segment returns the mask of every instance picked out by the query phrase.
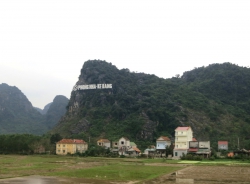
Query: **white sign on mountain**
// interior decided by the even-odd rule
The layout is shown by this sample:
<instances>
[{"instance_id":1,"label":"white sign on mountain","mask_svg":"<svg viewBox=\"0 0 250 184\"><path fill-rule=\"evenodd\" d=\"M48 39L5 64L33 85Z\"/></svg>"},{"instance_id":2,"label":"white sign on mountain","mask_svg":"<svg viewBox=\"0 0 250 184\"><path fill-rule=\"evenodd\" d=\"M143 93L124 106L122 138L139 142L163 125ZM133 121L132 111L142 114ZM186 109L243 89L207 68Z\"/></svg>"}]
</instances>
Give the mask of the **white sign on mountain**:
<instances>
[{"instance_id":1,"label":"white sign on mountain","mask_svg":"<svg viewBox=\"0 0 250 184\"><path fill-rule=\"evenodd\" d=\"M97 89L112 89L112 84L90 84L86 85L76 85L73 87L73 91L82 90Z\"/></svg>"}]
</instances>

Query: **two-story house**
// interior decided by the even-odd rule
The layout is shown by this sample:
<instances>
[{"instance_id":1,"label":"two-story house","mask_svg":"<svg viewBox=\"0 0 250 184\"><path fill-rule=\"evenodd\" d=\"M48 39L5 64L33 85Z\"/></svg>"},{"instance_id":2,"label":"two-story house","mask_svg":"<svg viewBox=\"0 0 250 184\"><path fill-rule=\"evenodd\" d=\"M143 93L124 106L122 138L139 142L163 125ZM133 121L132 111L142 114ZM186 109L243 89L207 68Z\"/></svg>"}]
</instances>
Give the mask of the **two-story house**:
<instances>
[{"instance_id":1,"label":"two-story house","mask_svg":"<svg viewBox=\"0 0 250 184\"><path fill-rule=\"evenodd\" d=\"M111 147L111 144L109 140L107 139L100 139L97 141L97 145L100 146L101 146L107 149Z\"/></svg>"},{"instance_id":2,"label":"two-story house","mask_svg":"<svg viewBox=\"0 0 250 184\"><path fill-rule=\"evenodd\" d=\"M211 154L211 152L210 141L191 141L190 140L189 145L188 153L191 154L201 155L208 158Z\"/></svg>"},{"instance_id":3,"label":"two-story house","mask_svg":"<svg viewBox=\"0 0 250 184\"><path fill-rule=\"evenodd\" d=\"M56 143L56 154L60 155L73 154L79 152L79 153L83 153L88 149L88 145L84 140L74 139L64 139L60 140L60 141Z\"/></svg>"},{"instance_id":4,"label":"two-story house","mask_svg":"<svg viewBox=\"0 0 250 184\"><path fill-rule=\"evenodd\" d=\"M169 139L167 136L160 136L156 141L156 150L164 150L167 148L165 147L170 147L171 143L170 137Z\"/></svg>"},{"instance_id":5,"label":"two-story house","mask_svg":"<svg viewBox=\"0 0 250 184\"><path fill-rule=\"evenodd\" d=\"M173 156L176 158L180 158L183 154L187 154L189 147L189 141L192 141L193 139L193 132L191 127L177 127L175 130L175 146L173 152Z\"/></svg>"},{"instance_id":6,"label":"two-story house","mask_svg":"<svg viewBox=\"0 0 250 184\"><path fill-rule=\"evenodd\" d=\"M125 155L127 151L131 148L130 141L129 139L125 137L121 137L118 142L118 150L120 155Z\"/></svg>"}]
</instances>

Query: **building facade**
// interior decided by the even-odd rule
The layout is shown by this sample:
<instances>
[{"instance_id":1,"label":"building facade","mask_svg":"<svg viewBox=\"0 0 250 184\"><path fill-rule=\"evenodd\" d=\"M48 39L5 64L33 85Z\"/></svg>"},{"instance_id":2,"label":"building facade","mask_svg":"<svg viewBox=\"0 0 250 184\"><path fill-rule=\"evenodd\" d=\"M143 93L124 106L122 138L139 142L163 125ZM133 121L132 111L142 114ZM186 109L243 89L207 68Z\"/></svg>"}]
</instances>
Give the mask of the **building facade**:
<instances>
[{"instance_id":1,"label":"building facade","mask_svg":"<svg viewBox=\"0 0 250 184\"><path fill-rule=\"evenodd\" d=\"M109 140L107 139L100 139L97 141L97 145L100 146L101 146L105 148L110 148L111 146L111 144Z\"/></svg>"},{"instance_id":2,"label":"building facade","mask_svg":"<svg viewBox=\"0 0 250 184\"><path fill-rule=\"evenodd\" d=\"M175 158L179 158L184 154L186 155L188 151L189 147L189 142L193 140L193 132L191 128L192 127L177 127L175 130L175 146L173 152L174 152L173 155Z\"/></svg>"},{"instance_id":3,"label":"building facade","mask_svg":"<svg viewBox=\"0 0 250 184\"><path fill-rule=\"evenodd\" d=\"M60 155L73 154L78 153L76 152L83 153L88 149L88 145L84 140L74 139L63 139L56 143L56 154Z\"/></svg>"},{"instance_id":4,"label":"building facade","mask_svg":"<svg viewBox=\"0 0 250 184\"><path fill-rule=\"evenodd\" d=\"M228 150L228 141L218 141L218 150Z\"/></svg>"}]
</instances>

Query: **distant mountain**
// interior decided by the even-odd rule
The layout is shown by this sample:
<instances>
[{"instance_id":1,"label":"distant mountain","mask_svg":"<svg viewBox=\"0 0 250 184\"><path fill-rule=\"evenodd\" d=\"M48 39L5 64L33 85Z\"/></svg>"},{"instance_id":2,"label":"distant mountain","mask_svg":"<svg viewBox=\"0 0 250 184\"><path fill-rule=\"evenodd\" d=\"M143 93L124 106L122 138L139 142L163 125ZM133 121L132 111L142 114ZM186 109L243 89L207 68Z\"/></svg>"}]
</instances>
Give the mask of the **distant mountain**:
<instances>
[{"instance_id":1,"label":"distant mountain","mask_svg":"<svg viewBox=\"0 0 250 184\"><path fill-rule=\"evenodd\" d=\"M170 79L163 79L149 74L130 72L128 68L120 70L110 63L98 60L91 60L84 63L79 78L75 85L93 85L91 88L98 84L112 84L112 89L89 89L72 91L66 114L52 130L53 133L59 133L64 136L75 137L86 139L90 137L94 140L103 137L113 140L117 140L120 136L125 136L132 140L136 141L139 146L144 147L149 143L153 142L161 135L166 135L170 137L174 137L174 131L177 126L191 126L194 132L195 138L199 140L210 140L214 148L216 148L218 140L228 140L231 148L236 148L238 137L243 147L250 149L250 69L245 67L240 67L230 63L216 64L212 64L207 67L201 67L184 73L181 77L177 76Z\"/></svg>"},{"instance_id":2,"label":"distant mountain","mask_svg":"<svg viewBox=\"0 0 250 184\"><path fill-rule=\"evenodd\" d=\"M39 108L34 108L27 98L18 88L14 86L10 86L4 83L0 85L0 134L26 133L40 135L45 133L48 131L57 123L61 116L63 116L66 110L66 107L68 103L68 99L61 95L56 96L52 102L46 105L44 109L39 112Z\"/></svg>"},{"instance_id":3,"label":"distant mountain","mask_svg":"<svg viewBox=\"0 0 250 184\"><path fill-rule=\"evenodd\" d=\"M49 103L46 105L44 105L46 106L42 109L35 107L34 108L39 112L44 115L45 114L47 113L48 109L49 109L51 104L53 103L51 102Z\"/></svg>"},{"instance_id":4,"label":"distant mountain","mask_svg":"<svg viewBox=\"0 0 250 184\"><path fill-rule=\"evenodd\" d=\"M32 105L27 98L17 87L13 86L14 87L7 85L9 84L2 83L4 84L0 84L0 134L21 133L25 133L38 134L43 133L47 130L46 126L42 124L43 118L43 116L38 112L34 109Z\"/></svg>"},{"instance_id":5,"label":"distant mountain","mask_svg":"<svg viewBox=\"0 0 250 184\"><path fill-rule=\"evenodd\" d=\"M39 113L43 114L43 110L37 107L35 107L33 108L39 112Z\"/></svg>"},{"instance_id":6,"label":"distant mountain","mask_svg":"<svg viewBox=\"0 0 250 184\"><path fill-rule=\"evenodd\" d=\"M54 125L55 125L66 112L66 106L68 105L69 99L62 95L58 95L54 98L53 102L45 106L44 110L43 110L45 113L45 108L48 107L47 112L45 114L45 120L46 124L50 130Z\"/></svg>"}]
</instances>

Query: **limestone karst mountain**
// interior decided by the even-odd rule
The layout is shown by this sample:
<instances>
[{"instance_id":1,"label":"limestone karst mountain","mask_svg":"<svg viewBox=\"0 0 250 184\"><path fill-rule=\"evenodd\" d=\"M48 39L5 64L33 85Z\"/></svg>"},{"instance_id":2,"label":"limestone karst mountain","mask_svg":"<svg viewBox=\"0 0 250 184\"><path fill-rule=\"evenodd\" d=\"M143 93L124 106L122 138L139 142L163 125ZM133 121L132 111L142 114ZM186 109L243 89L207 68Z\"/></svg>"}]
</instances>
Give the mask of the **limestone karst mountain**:
<instances>
[{"instance_id":1,"label":"limestone karst mountain","mask_svg":"<svg viewBox=\"0 0 250 184\"><path fill-rule=\"evenodd\" d=\"M59 95L54 98L53 102L49 103L42 111L46 114L42 114L35 108L32 105L25 95L15 86L10 86L4 83L0 85L0 134L4 134L25 133L41 135L45 133L51 129L59 120L63 116L66 111L66 107L68 103L68 99L65 96Z\"/></svg>"},{"instance_id":2,"label":"limestone karst mountain","mask_svg":"<svg viewBox=\"0 0 250 184\"><path fill-rule=\"evenodd\" d=\"M249 136L250 130L250 69L245 67L240 67L230 63L218 64L212 64L207 67L196 68L195 70L185 72L181 77L177 76L170 79L165 79L143 73L130 72L129 69L118 69L113 65L105 61L97 60L89 60L83 64L79 78L71 94L66 114L52 130L53 133L59 133L64 136L82 138L87 140L91 137L94 140L105 137L111 140L115 140L122 136L126 136L132 140L136 140L139 145L145 145L150 142L154 142L157 137L161 135L174 137L174 131L177 126L191 126L194 131L194 136L200 140L209 140L215 148L218 140L228 140L232 147L236 146L238 137L243 145L250 146ZM110 84L113 88L101 88L105 84Z\"/></svg>"}]
</instances>

